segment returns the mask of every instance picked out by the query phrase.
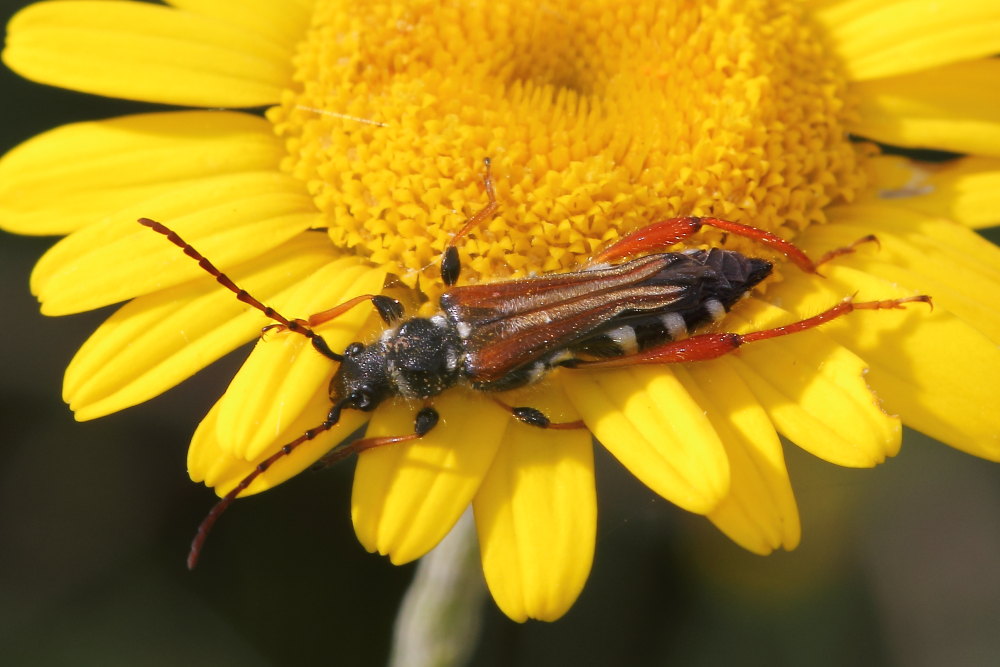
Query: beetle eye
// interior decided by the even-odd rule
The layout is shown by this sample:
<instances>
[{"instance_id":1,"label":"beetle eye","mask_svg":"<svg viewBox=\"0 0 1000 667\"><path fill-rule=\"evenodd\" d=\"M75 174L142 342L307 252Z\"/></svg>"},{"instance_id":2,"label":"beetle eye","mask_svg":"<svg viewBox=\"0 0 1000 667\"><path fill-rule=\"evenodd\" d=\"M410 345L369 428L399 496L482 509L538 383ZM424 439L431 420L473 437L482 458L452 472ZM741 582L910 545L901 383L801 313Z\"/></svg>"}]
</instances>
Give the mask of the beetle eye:
<instances>
[{"instance_id":1,"label":"beetle eye","mask_svg":"<svg viewBox=\"0 0 1000 667\"><path fill-rule=\"evenodd\" d=\"M359 342L354 342L347 346L345 351L345 355L351 356L355 356L361 353L364 349L364 345Z\"/></svg>"}]
</instances>

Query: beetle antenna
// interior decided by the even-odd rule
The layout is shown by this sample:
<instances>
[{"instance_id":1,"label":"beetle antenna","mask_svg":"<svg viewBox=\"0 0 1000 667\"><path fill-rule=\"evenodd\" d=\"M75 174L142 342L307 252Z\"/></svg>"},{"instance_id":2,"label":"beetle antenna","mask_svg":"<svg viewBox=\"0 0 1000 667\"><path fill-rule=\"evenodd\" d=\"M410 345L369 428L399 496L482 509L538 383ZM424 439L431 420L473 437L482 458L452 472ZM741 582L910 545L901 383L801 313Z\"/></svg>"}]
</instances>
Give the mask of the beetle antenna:
<instances>
[{"instance_id":1,"label":"beetle antenna","mask_svg":"<svg viewBox=\"0 0 1000 667\"><path fill-rule=\"evenodd\" d=\"M211 275L222 285L234 293L238 300L255 308L271 319L277 322L286 329L303 335L311 341L315 349L325 356L338 362L343 360L343 356L332 351L324 339L310 328L307 323L301 320L290 320L274 309L264 304L239 286L216 267L196 249L166 225L147 218L139 218L137 222L165 236L168 240L182 249L184 253L198 262L199 266Z\"/></svg>"},{"instance_id":2,"label":"beetle antenna","mask_svg":"<svg viewBox=\"0 0 1000 667\"><path fill-rule=\"evenodd\" d=\"M236 498L277 461L289 455L302 444L333 428L339 422L341 411L350 404L350 398L346 398L334 404L324 421L319 425L306 431L296 439L284 445L276 452L261 462L231 490L216 503L199 525L191 545L187 560L187 566L190 571L196 566L208 535L215 523Z\"/></svg>"}]
</instances>

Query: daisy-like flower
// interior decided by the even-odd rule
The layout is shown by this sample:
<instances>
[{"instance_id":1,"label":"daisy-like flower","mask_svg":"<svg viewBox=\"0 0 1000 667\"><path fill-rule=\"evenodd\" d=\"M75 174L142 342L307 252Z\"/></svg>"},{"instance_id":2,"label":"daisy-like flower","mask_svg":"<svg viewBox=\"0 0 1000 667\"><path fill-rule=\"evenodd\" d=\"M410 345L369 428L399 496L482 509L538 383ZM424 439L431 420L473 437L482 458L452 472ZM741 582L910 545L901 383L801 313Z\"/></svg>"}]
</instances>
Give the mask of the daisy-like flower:
<instances>
[{"instance_id":1,"label":"daisy-like flower","mask_svg":"<svg viewBox=\"0 0 1000 667\"><path fill-rule=\"evenodd\" d=\"M995 91L1000 64L1000 5L980 0L817 0L813 2L526 2L175 0L166 5L88 0L33 4L12 19L3 60L32 80L102 95L206 109L145 114L60 127L20 145L0 161L0 226L22 234L67 235L40 259L30 282L47 315L61 315L127 301L82 347L66 372L65 397L79 419L91 419L149 400L255 336L269 320L241 303L162 237L135 223L142 216L164 221L254 296L292 317L305 317L361 294L392 293L418 312L431 311L442 289L436 263L452 236L484 203L481 160L491 156L500 212L458 244L466 281L480 282L577 269L602 248L645 223L677 215L712 215L779 233L815 257L872 233L881 241L824 265L822 278L779 263L774 276L722 320L721 329L745 332L803 319L856 294L861 301L933 294L935 307L858 313L796 335L747 345L737 354L698 364L557 372L505 402L536 407L558 421L583 420L588 430L540 430L518 423L481 393L455 388L434 401L443 421L423 439L360 454L351 510L360 542L402 564L423 556L473 505L486 581L500 608L514 620L559 618L578 596L592 564L596 511L591 434L642 482L683 509L705 515L739 545L760 554L799 543L799 521L777 434L835 465L869 467L898 452L903 423L974 455L1000 460L1000 420L992 406L1000 388L1000 252L969 228L996 223L1000 189L1000 116ZM263 338L193 437L189 458L190 475L223 495L284 444L324 420L334 365L300 336L273 332ZM277 461L247 491L259 493L306 468L368 420L368 436L410 434L417 405L396 399L369 413L345 410L340 424ZM335 351L376 334L381 325L368 306L359 306L317 329ZM936 148L969 155L934 167L886 155L848 135L906 147ZM687 242L780 260L750 240L707 230ZM218 109L261 108L263 114Z\"/></svg>"}]
</instances>

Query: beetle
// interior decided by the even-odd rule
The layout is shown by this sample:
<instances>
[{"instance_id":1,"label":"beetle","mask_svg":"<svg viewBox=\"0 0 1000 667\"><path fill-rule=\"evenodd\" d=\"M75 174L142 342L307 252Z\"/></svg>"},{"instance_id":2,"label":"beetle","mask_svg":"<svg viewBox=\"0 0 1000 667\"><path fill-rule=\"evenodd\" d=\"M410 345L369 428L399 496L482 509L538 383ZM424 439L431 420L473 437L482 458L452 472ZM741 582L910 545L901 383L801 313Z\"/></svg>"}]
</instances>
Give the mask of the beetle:
<instances>
[{"instance_id":1,"label":"beetle","mask_svg":"<svg viewBox=\"0 0 1000 667\"><path fill-rule=\"evenodd\" d=\"M704 361L723 356L748 343L806 330L855 310L897 309L911 302L931 303L931 297L922 295L880 301L854 302L851 297L815 316L778 327L744 334L698 331L723 318L733 305L773 272L771 261L716 247L675 252L663 251L708 226L751 240L780 253L805 272L818 273L819 266L863 243L878 243L873 235L831 251L815 262L791 242L765 230L717 218L685 216L655 222L622 238L599 253L581 270L508 281L456 286L460 273L456 242L499 210L487 158L484 182L489 202L463 225L447 246L441 260L441 278L447 288L439 299L440 311L428 317L405 317L401 303L384 295L362 295L304 319L289 319L247 293L167 226L145 217L137 221L171 240L241 300L275 321L263 330L281 329L307 337L318 352L339 365L328 388L332 405L324 421L288 443L266 459L217 502L199 526L188 557L188 568L194 568L210 528L236 497L275 462L337 424L344 409L369 412L391 397L428 400L459 384L490 393L512 390L535 382L556 368L575 369ZM352 343L341 353L333 351L315 328L363 302L371 302L387 326L376 341ZM362 439L335 447L319 463L325 466L367 449L418 439L432 430L440 417L431 404L417 411L412 433ZM582 422L554 423L539 410L526 406L512 407L495 398L495 402L521 422L541 428L568 429L585 428Z\"/></svg>"}]
</instances>

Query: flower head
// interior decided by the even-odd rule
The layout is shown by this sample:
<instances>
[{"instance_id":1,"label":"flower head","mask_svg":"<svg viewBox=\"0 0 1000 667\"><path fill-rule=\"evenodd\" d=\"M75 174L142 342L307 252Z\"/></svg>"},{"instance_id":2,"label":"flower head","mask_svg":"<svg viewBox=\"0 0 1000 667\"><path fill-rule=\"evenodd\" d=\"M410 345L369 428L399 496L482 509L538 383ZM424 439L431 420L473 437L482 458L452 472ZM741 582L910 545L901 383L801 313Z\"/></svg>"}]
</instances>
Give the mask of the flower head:
<instances>
[{"instance_id":1,"label":"flower head","mask_svg":"<svg viewBox=\"0 0 1000 667\"><path fill-rule=\"evenodd\" d=\"M746 333L809 317L855 293L863 300L933 294L936 310L860 313L800 334L746 346L739 355L685 365L559 371L503 401L537 408L557 422L583 421L590 430L541 430L516 422L481 392L457 388L434 400L443 421L423 438L360 454L351 513L362 544L402 564L431 550L472 503L488 585L501 608L513 618L558 618L583 588L593 555L596 505L590 432L641 481L682 508L705 515L736 542L758 554L798 544L798 517L777 434L834 464L869 467L898 452L902 422L973 454L1000 460L1000 423L987 406L1000 378L1000 253L966 227L995 223L1000 123L987 97L998 74L1000 12L992 4L967 0L941 10L924 2L728 3L316 2L175 2L168 7L126 2L51 2L30 6L11 21L4 62L28 78L99 94L194 107L268 107L265 114L191 109L62 126L25 143L0 161L0 225L23 234L68 234L39 261L31 281L46 314L65 314L128 300L82 347L66 374L65 397L80 419L95 418L154 397L257 334L268 319L243 305L170 244L136 224L138 217L161 219L255 297L293 317L307 317L361 294L391 293L413 312L432 312L442 291L437 259L466 219L484 206L481 160L491 157L500 212L457 244L467 282L482 282L579 269L600 249L649 222L682 214L725 218L790 238L814 257L873 233L881 242L830 262L819 277L778 263L775 276L727 315L719 329ZM266 335L196 432L188 458L192 477L225 494L285 444L323 421L335 365L294 334ZM398 399L369 413L346 409L337 425L279 459L247 489L257 493L308 468L369 418L367 437L408 434L418 405ZM370 308L358 307L316 328L334 351L376 335L383 325ZM934 168L885 155L849 134L899 146L937 148L971 155ZM685 243L780 259L746 238L708 229Z\"/></svg>"}]
</instances>

